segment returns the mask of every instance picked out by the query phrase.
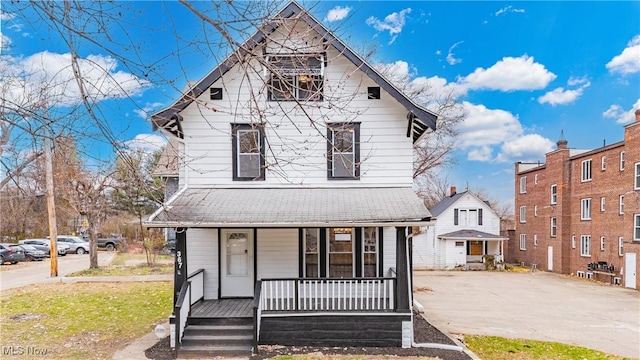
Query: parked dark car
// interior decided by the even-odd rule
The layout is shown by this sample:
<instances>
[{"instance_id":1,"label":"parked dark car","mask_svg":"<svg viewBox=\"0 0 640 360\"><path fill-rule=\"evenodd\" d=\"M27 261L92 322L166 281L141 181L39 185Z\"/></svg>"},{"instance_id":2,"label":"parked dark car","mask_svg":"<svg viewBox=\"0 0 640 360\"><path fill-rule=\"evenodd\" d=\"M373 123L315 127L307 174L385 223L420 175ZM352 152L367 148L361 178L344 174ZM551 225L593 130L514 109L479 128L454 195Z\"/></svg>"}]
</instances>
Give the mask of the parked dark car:
<instances>
[{"instance_id":1,"label":"parked dark car","mask_svg":"<svg viewBox=\"0 0 640 360\"><path fill-rule=\"evenodd\" d=\"M0 243L0 265L2 265L6 262L7 263L15 264L21 261L25 261L25 256L24 251L21 247L16 245L17 244Z\"/></svg>"},{"instance_id":2,"label":"parked dark car","mask_svg":"<svg viewBox=\"0 0 640 360\"><path fill-rule=\"evenodd\" d=\"M30 245L36 248L36 249L44 251L47 256L50 256L50 243L49 239L25 239L18 242L20 245L25 244ZM57 243L57 251L59 256L65 256L69 250L69 246L62 243Z\"/></svg>"},{"instance_id":3,"label":"parked dark car","mask_svg":"<svg viewBox=\"0 0 640 360\"><path fill-rule=\"evenodd\" d=\"M97 244L98 248L106 249L108 251L113 251L117 249L120 249L126 246L125 240L122 236L112 234L108 236L104 236L103 234L99 233L98 234Z\"/></svg>"},{"instance_id":4,"label":"parked dark car","mask_svg":"<svg viewBox=\"0 0 640 360\"><path fill-rule=\"evenodd\" d=\"M17 245L20 247L24 250L25 256L25 261L40 261L44 260L45 257L46 259L46 254L43 250L39 250L33 246L25 244L21 244L23 245Z\"/></svg>"}]
</instances>

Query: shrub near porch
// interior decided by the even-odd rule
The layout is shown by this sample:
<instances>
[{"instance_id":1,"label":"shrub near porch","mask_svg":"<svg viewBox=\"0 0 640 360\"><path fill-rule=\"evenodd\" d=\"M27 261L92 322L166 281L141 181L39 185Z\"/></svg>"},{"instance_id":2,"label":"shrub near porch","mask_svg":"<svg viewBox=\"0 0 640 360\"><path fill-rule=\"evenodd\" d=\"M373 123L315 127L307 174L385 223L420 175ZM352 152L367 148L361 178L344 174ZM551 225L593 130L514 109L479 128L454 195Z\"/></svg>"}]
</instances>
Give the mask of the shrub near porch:
<instances>
[{"instance_id":1,"label":"shrub near porch","mask_svg":"<svg viewBox=\"0 0 640 360\"><path fill-rule=\"evenodd\" d=\"M0 296L0 320L2 324L0 346L6 347L39 349L45 351L48 358L81 359L109 359L117 349L124 347L129 341L138 338L152 330L155 324L165 321L171 312L172 298L172 282L157 282L155 283L101 283L97 286L90 283L58 284L46 284L6 291ZM20 357L28 358L27 354Z\"/></svg>"}]
</instances>

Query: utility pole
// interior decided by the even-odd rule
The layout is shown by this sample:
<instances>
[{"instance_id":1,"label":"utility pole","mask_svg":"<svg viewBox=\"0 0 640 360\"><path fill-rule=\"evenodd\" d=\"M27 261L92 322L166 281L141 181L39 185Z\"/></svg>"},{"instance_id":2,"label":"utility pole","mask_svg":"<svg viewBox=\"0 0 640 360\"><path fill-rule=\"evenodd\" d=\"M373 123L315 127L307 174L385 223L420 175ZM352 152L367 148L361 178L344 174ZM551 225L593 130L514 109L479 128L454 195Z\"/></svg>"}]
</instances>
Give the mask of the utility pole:
<instances>
[{"instance_id":1,"label":"utility pole","mask_svg":"<svg viewBox=\"0 0 640 360\"><path fill-rule=\"evenodd\" d=\"M50 241L50 277L58 277L57 231L55 203L54 191L53 172L52 155L51 151L52 145L50 133L47 129L49 124L45 124L44 129L43 145L44 149L45 161L46 193L48 216ZM44 121L48 122L47 110L45 106L44 111Z\"/></svg>"}]
</instances>

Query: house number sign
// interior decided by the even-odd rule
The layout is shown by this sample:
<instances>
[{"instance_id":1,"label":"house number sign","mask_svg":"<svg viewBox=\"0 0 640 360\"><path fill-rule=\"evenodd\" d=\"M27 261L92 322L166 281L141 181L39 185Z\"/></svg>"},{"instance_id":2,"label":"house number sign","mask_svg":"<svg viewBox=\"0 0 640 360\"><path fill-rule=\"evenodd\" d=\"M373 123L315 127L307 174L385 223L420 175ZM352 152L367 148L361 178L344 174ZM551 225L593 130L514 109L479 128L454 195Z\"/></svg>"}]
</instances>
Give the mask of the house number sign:
<instances>
[{"instance_id":1,"label":"house number sign","mask_svg":"<svg viewBox=\"0 0 640 360\"><path fill-rule=\"evenodd\" d=\"M182 274L182 268L183 262L182 251L177 251L176 254L176 261L177 267L176 271L178 274Z\"/></svg>"}]
</instances>

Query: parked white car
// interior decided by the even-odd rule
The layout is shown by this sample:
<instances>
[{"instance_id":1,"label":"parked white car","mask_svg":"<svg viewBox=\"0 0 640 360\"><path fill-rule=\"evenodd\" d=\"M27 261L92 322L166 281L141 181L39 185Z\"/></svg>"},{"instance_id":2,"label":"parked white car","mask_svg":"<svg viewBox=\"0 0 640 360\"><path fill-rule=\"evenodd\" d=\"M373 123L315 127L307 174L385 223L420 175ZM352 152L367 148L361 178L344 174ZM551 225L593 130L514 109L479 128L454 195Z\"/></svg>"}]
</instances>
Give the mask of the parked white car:
<instances>
[{"instance_id":1,"label":"parked white car","mask_svg":"<svg viewBox=\"0 0 640 360\"><path fill-rule=\"evenodd\" d=\"M36 248L45 252L47 256L50 256L50 249L51 247L49 239L25 239L18 242L20 244L25 244L30 245ZM63 243L57 243L57 250L59 256L65 256L69 252L70 248L69 246Z\"/></svg>"},{"instance_id":2,"label":"parked white car","mask_svg":"<svg viewBox=\"0 0 640 360\"><path fill-rule=\"evenodd\" d=\"M69 252L78 254L82 254L89 253L90 247L88 242L82 238L77 236L67 235L57 235L58 244L64 243L64 244L68 245L70 249Z\"/></svg>"}]
</instances>

